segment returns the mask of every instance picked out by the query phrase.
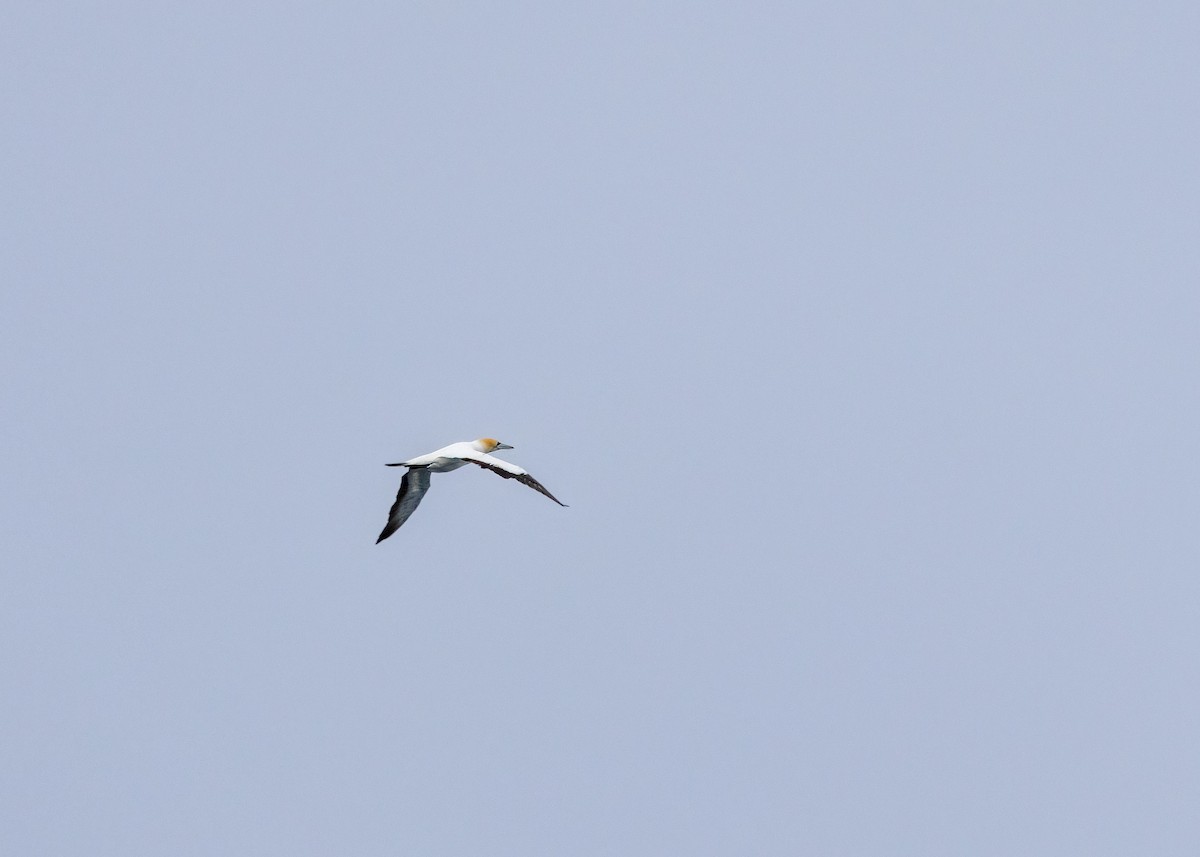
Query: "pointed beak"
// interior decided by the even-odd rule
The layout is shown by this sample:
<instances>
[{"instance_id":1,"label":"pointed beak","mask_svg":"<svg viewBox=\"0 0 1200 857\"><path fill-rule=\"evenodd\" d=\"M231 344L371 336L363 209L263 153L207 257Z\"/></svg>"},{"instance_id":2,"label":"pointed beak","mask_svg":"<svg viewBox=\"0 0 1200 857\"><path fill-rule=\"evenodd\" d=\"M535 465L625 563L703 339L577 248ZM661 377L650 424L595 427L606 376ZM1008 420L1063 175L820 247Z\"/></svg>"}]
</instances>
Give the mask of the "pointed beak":
<instances>
[{"instance_id":1,"label":"pointed beak","mask_svg":"<svg viewBox=\"0 0 1200 857\"><path fill-rule=\"evenodd\" d=\"M498 443L496 449L497 450L512 449L515 448L507 444L502 443Z\"/></svg>"}]
</instances>

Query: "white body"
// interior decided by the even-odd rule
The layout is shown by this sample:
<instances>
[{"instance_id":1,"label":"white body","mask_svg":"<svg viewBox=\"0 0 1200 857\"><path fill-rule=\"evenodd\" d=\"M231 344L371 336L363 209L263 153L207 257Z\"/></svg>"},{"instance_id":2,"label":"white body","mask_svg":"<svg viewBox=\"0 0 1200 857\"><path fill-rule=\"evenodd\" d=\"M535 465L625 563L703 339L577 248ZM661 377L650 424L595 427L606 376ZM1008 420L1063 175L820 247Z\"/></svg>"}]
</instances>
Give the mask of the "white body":
<instances>
[{"instance_id":1,"label":"white body","mask_svg":"<svg viewBox=\"0 0 1200 857\"><path fill-rule=\"evenodd\" d=\"M422 466L433 472L449 472L462 467L471 461L485 462L515 475L522 475L527 472L523 468L488 454L479 448L483 444L479 441L455 443L418 457L400 463L405 466L414 467ZM512 448L498 444L496 448Z\"/></svg>"}]
</instances>

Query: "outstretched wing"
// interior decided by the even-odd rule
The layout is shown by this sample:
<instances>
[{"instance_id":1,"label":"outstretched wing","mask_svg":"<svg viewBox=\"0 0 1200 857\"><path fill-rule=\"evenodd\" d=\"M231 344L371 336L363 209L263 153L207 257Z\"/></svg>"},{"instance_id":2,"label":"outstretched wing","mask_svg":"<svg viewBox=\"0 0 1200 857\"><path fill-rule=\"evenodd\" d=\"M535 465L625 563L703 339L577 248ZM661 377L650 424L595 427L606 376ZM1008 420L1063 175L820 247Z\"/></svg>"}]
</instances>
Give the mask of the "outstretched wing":
<instances>
[{"instance_id":1,"label":"outstretched wing","mask_svg":"<svg viewBox=\"0 0 1200 857\"><path fill-rule=\"evenodd\" d=\"M408 469L402 478L396 499L390 510L387 523L377 539L377 544L391 535L411 516L429 488L431 476L430 471L422 467Z\"/></svg>"},{"instance_id":2,"label":"outstretched wing","mask_svg":"<svg viewBox=\"0 0 1200 857\"><path fill-rule=\"evenodd\" d=\"M465 457L461 460L468 461L493 472L507 479L514 479L535 490L562 506L567 506L549 492L544 486L533 477L522 469L507 462L503 462L490 456L480 456L479 458L473 457Z\"/></svg>"}]
</instances>

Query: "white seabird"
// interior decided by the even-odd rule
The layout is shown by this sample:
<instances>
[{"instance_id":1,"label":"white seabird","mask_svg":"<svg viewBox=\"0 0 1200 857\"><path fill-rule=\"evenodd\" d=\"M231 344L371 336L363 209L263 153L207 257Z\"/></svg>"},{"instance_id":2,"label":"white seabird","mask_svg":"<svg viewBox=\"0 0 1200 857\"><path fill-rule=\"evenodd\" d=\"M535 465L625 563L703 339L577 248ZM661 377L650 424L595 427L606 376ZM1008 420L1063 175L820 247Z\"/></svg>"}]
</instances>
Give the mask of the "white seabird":
<instances>
[{"instance_id":1,"label":"white seabird","mask_svg":"<svg viewBox=\"0 0 1200 857\"><path fill-rule=\"evenodd\" d=\"M396 499L390 510L387 523L377 539L377 544L391 535L411 516L429 488L432 473L453 471L469 463L488 469L507 479L514 478L544 495L561 506L565 506L523 468L488 454L495 451L514 448L491 438L481 438L474 441L458 442L406 461L385 465L392 467L404 466L408 468L401 480Z\"/></svg>"}]
</instances>

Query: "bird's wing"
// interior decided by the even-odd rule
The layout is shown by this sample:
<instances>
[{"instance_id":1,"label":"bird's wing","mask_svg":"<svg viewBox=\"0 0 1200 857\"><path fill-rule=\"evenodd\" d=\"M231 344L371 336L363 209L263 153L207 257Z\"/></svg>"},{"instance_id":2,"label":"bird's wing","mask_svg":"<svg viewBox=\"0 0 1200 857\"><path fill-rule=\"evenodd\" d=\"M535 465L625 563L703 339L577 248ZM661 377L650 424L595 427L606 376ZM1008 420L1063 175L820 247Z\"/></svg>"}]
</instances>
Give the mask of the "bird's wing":
<instances>
[{"instance_id":1,"label":"bird's wing","mask_svg":"<svg viewBox=\"0 0 1200 857\"><path fill-rule=\"evenodd\" d=\"M377 544L391 535L410 517L429 488L431 476L430 470L418 467L409 469L402 477L396 499L390 510L387 523L377 539Z\"/></svg>"},{"instance_id":2,"label":"bird's wing","mask_svg":"<svg viewBox=\"0 0 1200 857\"><path fill-rule=\"evenodd\" d=\"M532 488L562 506L567 506L549 492L546 488L526 471L518 466L489 455L481 453L475 453L462 456L462 460L468 461L493 472L507 479L513 478L525 485Z\"/></svg>"}]
</instances>

